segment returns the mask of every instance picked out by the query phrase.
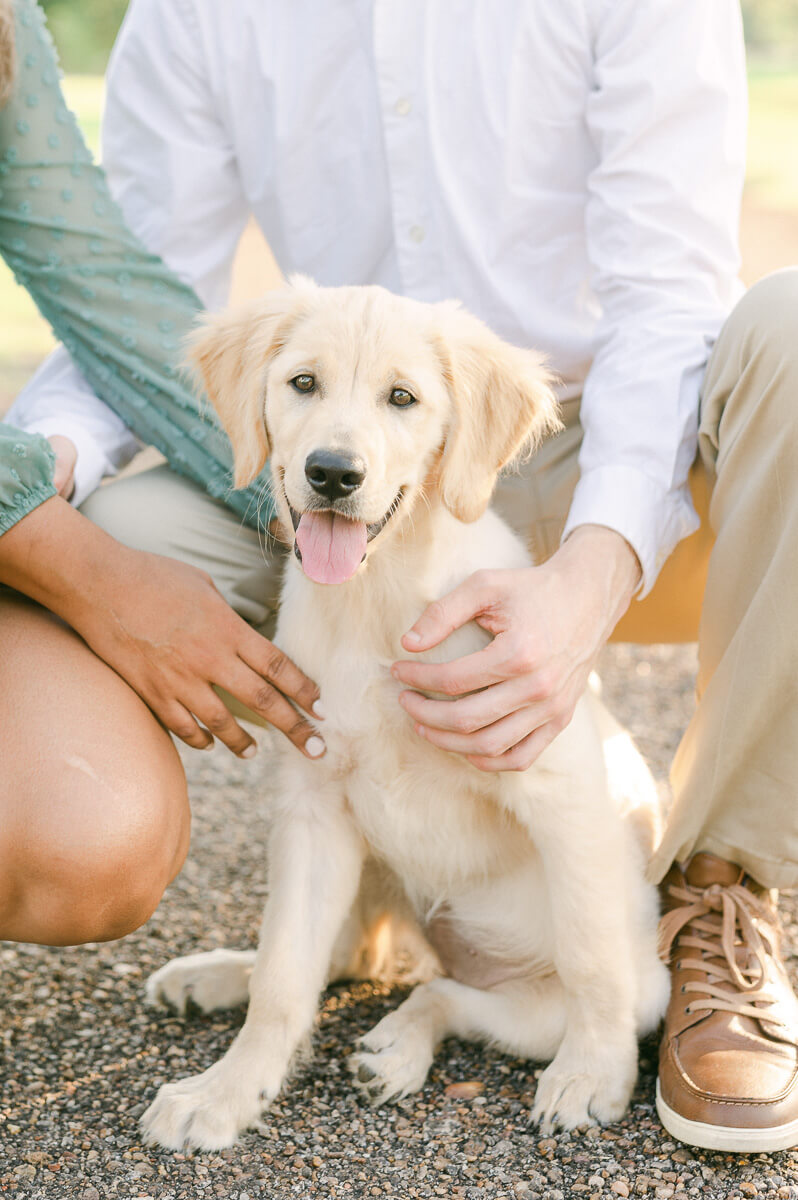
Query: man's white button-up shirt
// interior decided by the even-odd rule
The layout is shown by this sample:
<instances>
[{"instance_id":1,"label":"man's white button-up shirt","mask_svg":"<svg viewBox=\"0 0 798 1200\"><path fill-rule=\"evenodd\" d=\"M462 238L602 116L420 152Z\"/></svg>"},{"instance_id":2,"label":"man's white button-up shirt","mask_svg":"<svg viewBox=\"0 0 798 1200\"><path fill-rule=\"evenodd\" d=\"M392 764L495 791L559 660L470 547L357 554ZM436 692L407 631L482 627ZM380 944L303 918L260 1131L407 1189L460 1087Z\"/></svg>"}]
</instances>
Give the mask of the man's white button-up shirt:
<instances>
[{"instance_id":1,"label":"man's white button-up shirt","mask_svg":"<svg viewBox=\"0 0 798 1200\"><path fill-rule=\"evenodd\" d=\"M699 387L709 350L737 293L739 204L743 177L746 99L741 23L735 0L245 0L133 0L112 58L104 130L104 158L113 189L133 229L215 308L226 302L233 253L249 212L254 213L284 272L301 271L328 285L377 283L422 301L456 297L504 338L545 351L567 394L582 394L581 475L566 529L592 522L619 530L638 552L647 592L668 552L697 525L685 481L696 447ZM135 448L130 436L58 351L18 399L10 417L22 427L58 427L87 451L78 458L78 496L83 496Z\"/></svg>"}]
</instances>

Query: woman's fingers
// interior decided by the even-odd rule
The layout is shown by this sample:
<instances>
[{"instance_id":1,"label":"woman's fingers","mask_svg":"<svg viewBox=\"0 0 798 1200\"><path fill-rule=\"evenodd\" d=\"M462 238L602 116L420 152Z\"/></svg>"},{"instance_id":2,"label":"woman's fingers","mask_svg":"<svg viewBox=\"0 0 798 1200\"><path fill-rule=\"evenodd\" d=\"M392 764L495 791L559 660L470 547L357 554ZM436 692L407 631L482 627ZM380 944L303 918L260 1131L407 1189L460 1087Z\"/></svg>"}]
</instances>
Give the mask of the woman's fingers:
<instances>
[{"instance_id":1,"label":"woman's fingers","mask_svg":"<svg viewBox=\"0 0 798 1200\"><path fill-rule=\"evenodd\" d=\"M221 741L236 755L243 758L253 757L257 752L257 742L238 723L224 703L209 686L206 692L191 706L199 722L206 727L210 734Z\"/></svg>"},{"instance_id":2,"label":"woman's fingers","mask_svg":"<svg viewBox=\"0 0 798 1200\"><path fill-rule=\"evenodd\" d=\"M240 657L253 671L270 683L284 695L289 697L306 711L320 718L321 714L314 707L319 698L319 688L275 645L255 631L250 629L244 645L239 651Z\"/></svg>"},{"instance_id":3,"label":"woman's fingers","mask_svg":"<svg viewBox=\"0 0 798 1200\"><path fill-rule=\"evenodd\" d=\"M174 699L160 705L147 701L160 720L172 734L194 749L210 749L216 736L236 755L243 758L253 757L257 751L257 745L253 738L237 723L223 702L209 686L199 691L184 704Z\"/></svg>"},{"instance_id":4,"label":"woman's fingers","mask_svg":"<svg viewBox=\"0 0 798 1200\"><path fill-rule=\"evenodd\" d=\"M291 702L320 719L324 716L319 705L319 688L280 650L267 639L252 630L239 654L247 676L224 684L235 696L281 732L308 757L317 758L323 755L326 749L323 739L311 725L298 713Z\"/></svg>"},{"instance_id":5,"label":"woman's fingers","mask_svg":"<svg viewBox=\"0 0 798 1200\"><path fill-rule=\"evenodd\" d=\"M71 439L61 435L51 435L48 439L55 453L55 460L53 472L53 484L58 494L68 500L74 489L74 473L77 456L77 450Z\"/></svg>"},{"instance_id":6,"label":"woman's fingers","mask_svg":"<svg viewBox=\"0 0 798 1200\"><path fill-rule=\"evenodd\" d=\"M162 706L157 706L143 697L165 728L176 737L190 747L197 749L209 749L213 744L213 738L206 730L201 727L189 711L181 704L174 700Z\"/></svg>"},{"instance_id":7,"label":"woman's fingers","mask_svg":"<svg viewBox=\"0 0 798 1200\"><path fill-rule=\"evenodd\" d=\"M321 736L293 706L282 693L242 662L240 671L224 685L235 697L280 731L309 758L319 758L327 749ZM296 671L289 659L283 659Z\"/></svg>"}]
</instances>

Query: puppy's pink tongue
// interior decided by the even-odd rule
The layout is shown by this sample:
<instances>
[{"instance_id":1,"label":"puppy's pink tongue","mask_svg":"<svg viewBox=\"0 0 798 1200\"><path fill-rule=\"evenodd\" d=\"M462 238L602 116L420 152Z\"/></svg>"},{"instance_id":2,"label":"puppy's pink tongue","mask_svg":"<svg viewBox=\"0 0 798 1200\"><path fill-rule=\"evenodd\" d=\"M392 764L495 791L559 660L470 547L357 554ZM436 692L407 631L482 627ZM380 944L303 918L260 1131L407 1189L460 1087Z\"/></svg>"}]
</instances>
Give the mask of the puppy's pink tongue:
<instances>
[{"instance_id":1,"label":"puppy's pink tongue","mask_svg":"<svg viewBox=\"0 0 798 1200\"><path fill-rule=\"evenodd\" d=\"M365 523L350 520L336 513L328 512L307 513L302 516L296 531L296 541L300 551L304 573L313 581L325 584L336 584L346 581L355 573L366 551L367 541L367 529Z\"/></svg>"}]
</instances>

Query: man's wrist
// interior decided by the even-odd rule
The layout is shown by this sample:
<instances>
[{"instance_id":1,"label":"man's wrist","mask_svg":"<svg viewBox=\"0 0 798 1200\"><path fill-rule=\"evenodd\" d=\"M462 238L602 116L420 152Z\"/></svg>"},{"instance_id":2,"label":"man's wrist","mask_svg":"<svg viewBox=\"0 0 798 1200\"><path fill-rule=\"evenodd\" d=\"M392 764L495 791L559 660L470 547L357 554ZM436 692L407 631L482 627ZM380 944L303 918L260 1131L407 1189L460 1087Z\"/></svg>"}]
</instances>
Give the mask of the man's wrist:
<instances>
[{"instance_id":1,"label":"man's wrist","mask_svg":"<svg viewBox=\"0 0 798 1200\"><path fill-rule=\"evenodd\" d=\"M605 526L585 524L576 527L569 535L556 554L563 562L577 570L587 586L599 589L604 599L611 631L626 611L642 581L642 568L636 553L628 541L617 531Z\"/></svg>"}]
</instances>

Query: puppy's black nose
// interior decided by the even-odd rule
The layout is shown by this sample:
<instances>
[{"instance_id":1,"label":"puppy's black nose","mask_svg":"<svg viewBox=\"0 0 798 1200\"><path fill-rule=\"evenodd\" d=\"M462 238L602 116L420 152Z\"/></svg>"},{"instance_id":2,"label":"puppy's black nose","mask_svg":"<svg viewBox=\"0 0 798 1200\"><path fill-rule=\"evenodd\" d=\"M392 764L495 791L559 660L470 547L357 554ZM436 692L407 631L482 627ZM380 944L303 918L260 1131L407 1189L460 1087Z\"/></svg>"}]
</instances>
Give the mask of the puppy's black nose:
<instances>
[{"instance_id":1,"label":"puppy's black nose","mask_svg":"<svg viewBox=\"0 0 798 1200\"><path fill-rule=\"evenodd\" d=\"M305 474L310 484L317 493L332 501L349 495L361 486L366 474L365 465L359 457L348 456L328 450L320 449L311 452L306 459Z\"/></svg>"}]
</instances>

